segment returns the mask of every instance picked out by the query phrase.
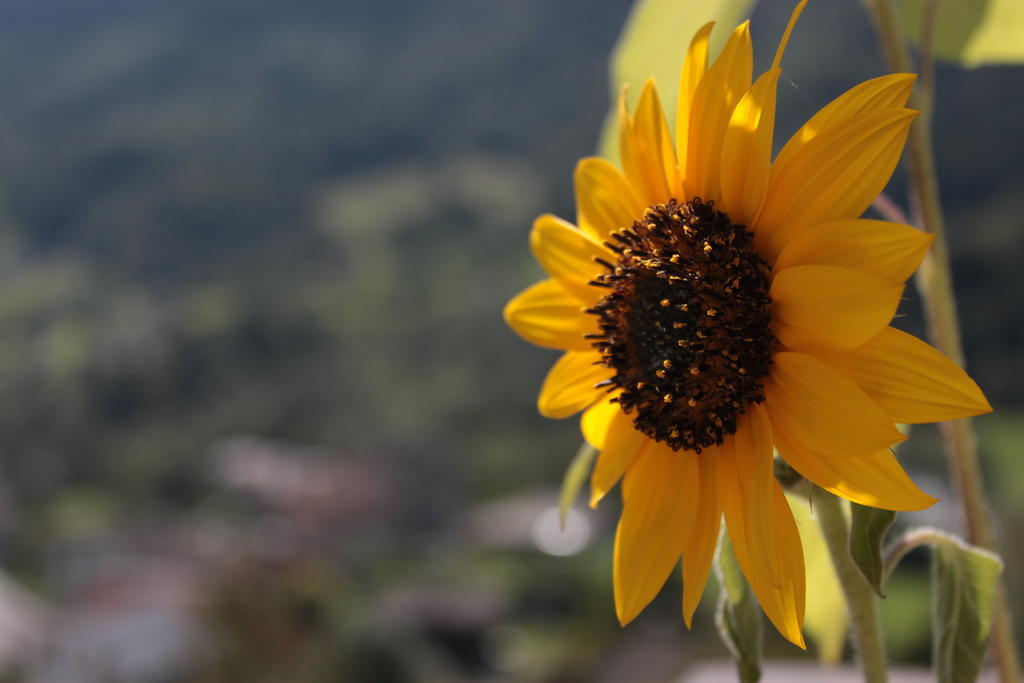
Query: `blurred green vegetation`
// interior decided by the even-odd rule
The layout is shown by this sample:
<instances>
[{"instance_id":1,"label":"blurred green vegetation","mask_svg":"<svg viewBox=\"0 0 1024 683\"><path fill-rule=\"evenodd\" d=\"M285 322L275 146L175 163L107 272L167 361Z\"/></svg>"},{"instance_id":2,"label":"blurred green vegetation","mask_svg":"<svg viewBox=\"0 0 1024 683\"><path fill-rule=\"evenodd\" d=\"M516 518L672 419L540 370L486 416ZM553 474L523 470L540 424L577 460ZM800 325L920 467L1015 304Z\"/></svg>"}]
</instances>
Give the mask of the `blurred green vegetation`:
<instances>
[{"instance_id":1,"label":"blurred green vegetation","mask_svg":"<svg viewBox=\"0 0 1024 683\"><path fill-rule=\"evenodd\" d=\"M269 567L243 559L210 582L214 653L195 680L280 680L278 667L301 661L288 680L329 680L347 670L354 680L446 680L445 675L511 666L513 680L597 680L595 652L615 641L626 650L647 641L681 650L672 666L705 650L714 653L708 595L696 634L682 635L671 593L625 633L612 623L608 517L594 546L573 559L465 548L451 530L477 503L558 481L579 440L575 426L537 418L532 400L553 353L529 348L502 326L502 303L539 275L527 248L528 225L541 210L572 216L571 170L576 158L592 153L607 105L606 61L629 2L432 0L365 3L255 0L51 0L0 7L0 150L0 430L3 506L0 561L53 601L63 596L62 547L219 514L248 525L252 508L215 484L210 450L221 437L242 434L329 447L341 458L375 463L398 488L397 508L360 533L336 531L352 547ZM1024 138L1012 134L1024 112L1017 69L991 68L973 72L941 67L936 133L969 366L1000 412L981 421L983 453L1004 530L1023 522L1021 453L1024 289L1019 288ZM883 71L857 2L811 4L787 55L779 126L787 132L846 87ZM394 591L408 587L479 586L516 606L478 642L437 644L417 632L396 640L375 618ZM922 565L902 569L887 609L897 658L924 659L928 637L920 628ZM769 60L789 7L763 2L753 23L760 64ZM922 428L906 456L919 471L945 477L939 442ZM1024 595L1024 552L1014 548L1007 560L1011 594ZM905 327L923 332L913 290L908 288ZM248 660L282 642L267 668ZM438 660L469 648L466 661ZM772 640L769 652L794 654Z\"/></svg>"}]
</instances>

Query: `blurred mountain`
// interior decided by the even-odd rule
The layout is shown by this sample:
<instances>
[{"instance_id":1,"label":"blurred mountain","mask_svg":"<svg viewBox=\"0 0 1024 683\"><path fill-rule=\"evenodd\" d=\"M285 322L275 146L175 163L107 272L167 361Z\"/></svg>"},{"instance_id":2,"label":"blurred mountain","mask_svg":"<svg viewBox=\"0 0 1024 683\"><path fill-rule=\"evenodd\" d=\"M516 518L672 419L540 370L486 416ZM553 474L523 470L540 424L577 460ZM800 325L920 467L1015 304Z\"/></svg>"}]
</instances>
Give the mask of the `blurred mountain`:
<instances>
[{"instance_id":1,"label":"blurred mountain","mask_svg":"<svg viewBox=\"0 0 1024 683\"><path fill-rule=\"evenodd\" d=\"M0 394L11 407L0 418L8 477L26 503L43 500L71 485L117 490L117 505L190 504L200 499L206 446L222 433L249 432L364 448L453 452L460 441L527 429L531 389L501 356L530 364L531 385L544 364L501 329L501 302L530 277L524 237L531 215L558 196L569 207L569 160L593 146L606 90L601 64L627 3L380 2L162 1L134 2L61 0L5 6L0 12L0 87L8 94L0 118L3 253L0 257Z\"/></svg>"}]
</instances>

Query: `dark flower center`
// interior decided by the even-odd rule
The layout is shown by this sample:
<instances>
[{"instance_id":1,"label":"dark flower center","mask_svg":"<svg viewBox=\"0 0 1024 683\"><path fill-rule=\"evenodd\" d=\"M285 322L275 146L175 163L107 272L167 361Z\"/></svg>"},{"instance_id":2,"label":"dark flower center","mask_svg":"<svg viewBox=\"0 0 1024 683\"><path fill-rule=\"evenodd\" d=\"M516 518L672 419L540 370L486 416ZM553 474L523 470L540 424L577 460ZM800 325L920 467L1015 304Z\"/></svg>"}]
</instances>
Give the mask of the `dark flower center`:
<instances>
[{"instance_id":1,"label":"dark flower center","mask_svg":"<svg viewBox=\"0 0 1024 683\"><path fill-rule=\"evenodd\" d=\"M604 363L616 373L606 386L622 390L618 400L642 433L675 449L690 449L699 453L705 447L723 442L724 436L735 433L737 419L750 404L764 401L763 386L777 341L770 329L769 266L752 248L752 235L744 226L731 223L728 216L698 198L680 205L674 200L647 208L642 219L612 234L607 246L620 256L616 263L600 262L608 270L590 283L610 291L588 312L597 316L601 334L591 335Z\"/></svg>"}]
</instances>

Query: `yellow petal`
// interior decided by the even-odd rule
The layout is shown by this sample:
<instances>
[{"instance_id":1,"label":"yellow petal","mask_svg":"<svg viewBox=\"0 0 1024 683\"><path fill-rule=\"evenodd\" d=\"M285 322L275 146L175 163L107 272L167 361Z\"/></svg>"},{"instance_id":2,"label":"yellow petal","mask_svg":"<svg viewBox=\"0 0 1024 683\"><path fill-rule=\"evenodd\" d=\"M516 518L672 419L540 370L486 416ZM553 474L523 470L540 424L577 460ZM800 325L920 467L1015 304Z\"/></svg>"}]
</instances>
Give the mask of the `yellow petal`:
<instances>
[{"instance_id":1,"label":"yellow petal","mask_svg":"<svg viewBox=\"0 0 1024 683\"><path fill-rule=\"evenodd\" d=\"M766 406L772 420L790 439L806 449L827 454L859 455L883 450L905 438L867 394L850 380L833 370L821 360L805 354L793 352L781 352L774 355L770 378L765 384Z\"/></svg>"},{"instance_id":2,"label":"yellow petal","mask_svg":"<svg viewBox=\"0 0 1024 683\"><path fill-rule=\"evenodd\" d=\"M590 506L595 508L600 501L614 486L622 476L643 446L650 441L647 437L635 429L632 418L620 411L618 403L612 403L616 412L610 417L598 458L591 476L591 491Z\"/></svg>"},{"instance_id":3,"label":"yellow petal","mask_svg":"<svg viewBox=\"0 0 1024 683\"><path fill-rule=\"evenodd\" d=\"M741 99L732 113L724 139L722 156L721 197L724 209L736 223L752 227L765 196L769 175L774 125L777 83L781 73L780 64L793 29L808 0L801 0L794 9L779 44L770 70L761 76L748 93Z\"/></svg>"},{"instance_id":4,"label":"yellow petal","mask_svg":"<svg viewBox=\"0 0 1024 683\"><path fill-rule=\"evenodd\" d=\"M620 153L620 161L624 176L642 203L648 202L646 183L642 170L638 164L633 133L634 123L633 118L630 114L626 103L628 88L628 84L621 89L617 110L617 122Z\"/></svg>"},{"instance_id":5,"label":"yellow petal","mask_svg":"<svg viewBox=\"0 0 1024 683\"><path fill-rule=\"evenodd\" d=\"M600 364L602 356L594 351L569 351L561 356L548 373L543 383L538 399L538 409L543 416L558 419L570 416L588 407L604 394L604 390L596 387L597 384L611 377L614 372Z\"/></svg>"},{"instance_id":6,"label":"yellow petal","mask_svg":"<svg viewBox=\"0 0 1024 683\"><path fill-rule=\"evenodd\" d=\"M755 228L755 247L769 262L773 261L795 232L804 226L840 218L856 218L864 211L885 187L901 155L908 132L917 112L904 109L885 109L870 111L826 129L784 160L775 162L772 167L767 195Z\"/></svg>"},{"instance_id":7,"label":"yellow petal","mask_svg":"<svg viewBox=\"0 0 1024 683\"><path fill-rule=\"evenodd\" d=\"M722 143L733 108L742 95L750 88L753 58L748 21L735 29L716 61L700 80L693 95L688 129L687 154L685 161L680 158L680 165L686 169L684 175L688 196L717 201L720 197L719 187Z\"/></svg>"},{"instance_id":8,"label":"yellow petal","mask_svg":"<svg viewBox=\"0 0 1024 683\"><path fill-rule=\"evenodd\" d=\"M769 583L779 586L781 579L777 574L770 574L778 569L771 543L774 536L771 526L772 485L774 481L772 432L769 419L762 405L752 404L745 415L740 416L735 434L721 447L719 468L721 503L730 537L743 539L747 546L748 553L768 575Z\"/></svg>"},{"instance_id":9,"label":"yellow petal","mask_svg":"<svg viewBox=\"0 0 1024 683\"><path fill-rule=\"evenodd\" d=\"M776 69L780 68L782 58L793 30L808 1L809 0L801 0L795 8L792 13L786 28L780 40L771 68Z\"/></svg>"},{"instance_id":10,"label":"yellow petal","mask_svg":"<svg viewBox=\"0 0 1024 683\"><path fill-rule=\"evenodd\" d=\"M687 154L688 132L689 128L692 100L698 84L706 71L708 54L708 40L715 22L709 22L697 31L690 43L680 75L680 84L677 104L676 123L676 156L681 171L685 169Z\"/></svg>"},{"instance_id":11,"label":"yellow petal","mask_svg":"<svg viewBox=\"0 0 1024 683\"><path fill-rule=\"evenodd\" d=\"M802 648L806 647L801 631L806 597L803 553L798 530L787 502L779 486L772 477L768 482L771 489L770 504L767 509L746 511L745 515L751 517L758 514L771 518L767 526L772 532L766 543L774 549L770 557L759 551L763 544L755 544L744 524L729 525L728 512L726 518L729 536L732 541L737 560L768 618L784 637ZM720 468L720 486L729 475L729 470ZM722 491L723 500L727 494Z\"/></svg>"},{"instance_id":12,"label":"yellow petal","mask_svg":"<svg viewBox=\"0 0 1024 683\"><path fill-rule=\"evenodd\" d=\"M823 265L802 265L783 270L776 275L770 287L774 335L787 347L799 350L829 348L847 350L860 346L876 335L893 319L903 291L903 286L889 283L873 275L849 268Z\"/></svg>"},{"instance_id":13,"label":"yellow petal","mask_svg":"<svg viewBox=\"0 0 1024 683\"><path fill-rule=\"evenodd\" d=\"M938 500L920 490L909 477L896 458L888 449L861 455L823 455L799 445L778 422L773 422L775 443L782 458L805 478L834 494L862 505L897 511L919 510L928 508Z\"/></svg>"},{"instance_id":14,"label":"yellow petal","mask_svg":"<svg viewBox=\"0 0 1024 683\"><path fill-rule=\"evenodd\" d=\"M904 107L909 97L917 75L898 72L865 81L848 90L819 111L789 139L776 158L775 164L782 163L822 131L871 110Z\"/></svg>"},{"instance_id":15,"label":"yellow petal","mask_svg":"<svg viewBox=\"0 0 1024 683\"><path fill-rule=\"evenodd\" d=\"M581 160L576 166L575 175L575 187L578 218L581 228L585 232L597 242L603 242L610 233L618 229L631 226L642 214L644 208L626 179L613 165L601 158L590 157Z\"/></svg>"},{"instance_id":16,"label":"yellow petal","mask_svg":"<svg viewBox=\"0 0 1024 683\"><path fill-rule=\"evenodd\" d=\"M590 238L571 224L550 214L543 214L535 220L530 237L530 245L536 259L549 275L588 305L593 304L604 292L599 288L586 284L606 269L594 260L600 258L612 263L616 257L612 252Z\"/></svg>"},{"instance_id":17,"label":"yellow petal","mask_svg":"<svg viewBox=\"0 0 1024 683\"><path fill-rule=\"evenodd\" d=\"M773 504L772 508L775 556L779 566L778 572L782 578L782 585L777 590L779 606L774 612L765 611L768 617L783 636L800 647L806 649L806 645L801 631L805 613L806 601L806 583L804 559L801 539L791 509L784 493L778 483L773 481Z\"/></svg>"},{"instance_id":18,"label":"yellow petal","mask_svg":"<svg viewBox=\"0 0 1024 683\"><path fill-rule=\"evenodd\" d=\"M865 391L893 422L920 423L955 419L990 412L992 409L979 387L966 372L937 350L913 336L891 327L885 327L878 336L855 350L847 353L823 352L818 356L840 373L853 381Z\"/></svg>"},{"instance_id":19,"label":"yellow petal","mask_svg":"<svg viewBox=\"0 0 1024 683\"><path fill-rule=\"evenodd\" d=\"M893 284L903 283L918 267L929 249L933 236L911 226L883 221L864 219L841 219L807 227L796 235L782 250L773 268L778 271L794 266L811 264L849 267L873 274Z\"/></svg>"},{"instance_id":20,"label":"yellow petal","mask_svg":"<svg viewBox=\"0 0 1024 683\"><path fill-rule=\"evenodd\" d=\"M614 396L610 396L607 400L600 401L584 411L581 417L581 431L587 443L597 450L604 448L610 426L614 417L620 410L619 403L611 401Z\"/></svg>"},{"instance_id":21,"label":"yellow petal","mask_svg":"<svg viewBox=\"0 0 1024 683\"><path fill-rule=\"evenodd\" d=\"M648 205L665 202L670 198L679 197L679 182L674 149L661 104L653 80L648 80L641 94L633 120L633 153L642 182L641 200Z\"/></svg>"},{"instance_id":22,"label":"yellow petal","mask_svg":"<svg viewBox=\"0 0 1024 683\"><path fill-rule=\"evenodd\" d=\"M674 451L663 444L650 441L625 473L623 481L623 508L616 535L614 553L614 590L617 615L621 624L628 624L658 593L680 557L686 536L696 519L697 498L692 494L694 486L700 482L696 454L688 451Z\"/></svg>"},{"instance_id":23,"label":"yellow petal","mask_svg":"<svg viewBox=\"0 0 1024 683\"><path fill-rule=\"evenodd\" d=\"M504 308L503 315L507 324L524 339L539 346L567 350L592 350L592 341L583 337L587 334L598 333L596 317L583 312L585 304L554 280L544 280L531 286L513 298Z\"/></svg>"},{"instance_id":24,"label":"yellow petal","mask_svg":"<svg viewBox=\"0 0 1024 683\"><path fill-rule=\"evenodd\" d=\"M769 175L774 125L777 83L782 71L776 68L762 75L753 86L739 101L733 111L723 141L721 168L721 206L735 224L752 225L765 197Z\"/></svg>"},{"instance_id":25,"label":"yellow petal","mask_svg":"<svg viewBox=\"0 0 1024 683\"><path fill-rule=\"evenodd\" d=\"M692 624L692 618L704 592L718 540L722 513L718 490L718 464L716 460L720 450L716 445L706 449L697 456L699 468L699 489L696 519L684 545L682 561L683 591L682 609L684 621L689 629Z\"/></svg>"}]
</instances>

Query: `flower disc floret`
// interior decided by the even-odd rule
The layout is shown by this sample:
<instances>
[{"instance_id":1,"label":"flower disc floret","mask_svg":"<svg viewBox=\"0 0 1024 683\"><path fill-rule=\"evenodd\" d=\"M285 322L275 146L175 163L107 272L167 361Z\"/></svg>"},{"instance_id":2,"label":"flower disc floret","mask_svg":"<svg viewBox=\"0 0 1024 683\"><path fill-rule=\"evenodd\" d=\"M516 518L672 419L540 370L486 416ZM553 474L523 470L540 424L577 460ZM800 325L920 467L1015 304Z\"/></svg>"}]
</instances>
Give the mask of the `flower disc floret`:
<instances>
[{"instance_id":1,"label":"flower disc floret","mask_svg":"<svg viewBox=\"0 0 1024 683\"><path fill-rule=\"evenodd\" d=\"M738 415L744 414L750 404L764 401L763 386L777 342L770 329L769 266L753 249L753 235L743 226L732 223L726 214L698 198L680 205L674 200L646 208L643 217L630 227L613 232L606 246L618 255L618 262L601 262L605 269L590 285L610 290L589 312L598 317L600 332L591 336L606 365L616 372L606 385L621 392L617 400L640 432L675 449L701 450L722 443L725 436L735 433Z\"/></svg>"}]
</instances>

